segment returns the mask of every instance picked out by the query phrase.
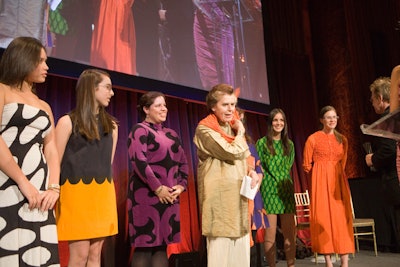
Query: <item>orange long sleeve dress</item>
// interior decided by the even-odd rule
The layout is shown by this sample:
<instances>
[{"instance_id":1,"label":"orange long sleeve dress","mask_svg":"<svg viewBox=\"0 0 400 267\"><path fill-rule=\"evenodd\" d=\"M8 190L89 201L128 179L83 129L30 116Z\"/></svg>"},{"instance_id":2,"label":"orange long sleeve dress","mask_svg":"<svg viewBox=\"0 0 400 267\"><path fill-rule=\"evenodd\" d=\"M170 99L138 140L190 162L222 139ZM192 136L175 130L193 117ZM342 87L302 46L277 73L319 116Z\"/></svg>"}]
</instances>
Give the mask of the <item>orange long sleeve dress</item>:
<instances>
[{"instance_id":1,"label":"orange long sleeve dress","mask_svg":"<svg viewBox=\"0 0 400 267\"><path fill-rule=\"evenodd\" d=\"M352 214L350 198L350 192L347 179L344 172L347 158L347 149L348 147L347 138L343 136L343 142L339 144L334 134L327 134L322 131L318 131L308 137L304 149L303 168L306 173L311 173L311 212L310 221L311 243L313 251L322 254L328 254L335 253L342 254L353 253L355 249L354 244L352 221Z\"/></svg>"},{"instance_id":2,"label":"orange long sleeve dress","mask_svg":"<svg viewBox=\"0 0 400 267\"><path fill-rule=\"evenodd\" d=\"M122 0L118 1L110 0L102 0L100 2L98 19L95 23L93 32L91 48L92 49L90 63L95 66L129 74L136 75L136 39L133 15L131 8L135 0Z\"/></svg>"}]
</instances>

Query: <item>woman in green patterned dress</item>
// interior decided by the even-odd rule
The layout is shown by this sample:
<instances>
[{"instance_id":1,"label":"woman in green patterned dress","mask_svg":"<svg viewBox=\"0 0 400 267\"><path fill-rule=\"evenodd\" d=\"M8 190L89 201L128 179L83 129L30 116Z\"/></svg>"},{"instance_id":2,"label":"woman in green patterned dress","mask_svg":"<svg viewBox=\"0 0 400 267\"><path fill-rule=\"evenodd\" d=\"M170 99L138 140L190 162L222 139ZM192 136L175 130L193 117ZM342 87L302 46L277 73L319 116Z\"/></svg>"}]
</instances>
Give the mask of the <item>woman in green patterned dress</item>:
<instances>
[{"instance_id":1,"label":"woman in green patterned dress","mask_svg":"<svg viewBox=\"0 0 400 267\"><path fill-rule=\"evenodd\" d=\"M285 113L280 109L273 109L268 116L268 127L266 135L257 141L256 146L264 173L264 177L260 188L270 227L266 228L264 244L265 255L269 266L276 267L276 237L278 214L284 238L284 250L288 267L294 267L296 246L295 241L295 223L294 216L295 212L294 189L293 182L290 173L294 159L294 146L292 141L288 137Z\"/></svg>"}]
</instances>

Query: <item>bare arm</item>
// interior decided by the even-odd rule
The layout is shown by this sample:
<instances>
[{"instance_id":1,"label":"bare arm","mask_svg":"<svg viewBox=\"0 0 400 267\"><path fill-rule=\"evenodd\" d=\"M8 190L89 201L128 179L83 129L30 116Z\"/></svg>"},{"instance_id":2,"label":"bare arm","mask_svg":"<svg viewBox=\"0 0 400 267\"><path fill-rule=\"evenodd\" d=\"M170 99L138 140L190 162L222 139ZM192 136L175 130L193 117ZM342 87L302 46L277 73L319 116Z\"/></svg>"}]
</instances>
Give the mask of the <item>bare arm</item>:
<instances>
[{"instance_id":1,"label":"bare arm","mask_svg":"<svg viewBox=\"0 0 400 267\"><path fill-rule=\"evenodd\" d=\"M49 115L51 123L51 130L44 140L44 154L48 166L49 174L49 181L47 186L47 190L42 194L43 200L42 198L41 209L43 211L53 208L56 202L59 197L59 185L60 167L60 163L59 156L57 150L55 136L55 128L53 115L50 108L47 104L47 112Z\"/></svg>"},{"instance_id":2,"label":"bare arm","mask_svg":"<svg viewBox=\"0 0 400 267\"><path fill-rule=\"evenodd\" d=\"M33 186L24 174L14 159L9 149L5 143L2 137L0 137L0 170L9 177L14 180L22 194L25 196L28 201L30 210L32 209L40 207L41 197L38 190Z\"/></svg>"},{"instance_id":3,"label":"bare arm","mask_svg":"<svg viewBox=\"0 0 400 267\"><path fill-rule=\"evenodd\" d=\"M391 74L391 79L390 98L390 112L392 112L398 108L399 106L399 98L400 78L400 65L394 67Z\"/></svg>"},{"instance_id":4,"label":"bare arm","mask_svg":"<svg viewBox=\"0 0 400 267\"><path fill-rule=\"evenodd\" d=\"M58 153L58 157L61 163L63 156L67 143L72 132L72 123L70 118L67 114L58 120L57 125L55 131L55 140L56 146Z\"/></svg>"},{"instance_id":5,"label":"bare arm","mask_svg":"<svg viewBox=\"0 0 400 267\"><path fill-rule=\"evenodd\" d=\"M111 163L112 165L116 149L118 138L118 126L114 121L115 128L113 130L112 135L113 143L112 148Z\"/></svg>"},{"instance_id":6,"label":"bare arm","mask_svg":"<svg viewBox=\"0 0 400 267\"><path fill-rule=\"evenodd\" d=\"M29 203L29 208L32 209L39 207L40 203L41 197L38 190L32 185L14 159L12 154L4 140L0 134L0 170L6 175L12 179L17 185L22 194L26 197ZM1 126L2 114L5 103L5 85L0 83L0 124Z\"/></svg>"}]
</instances>

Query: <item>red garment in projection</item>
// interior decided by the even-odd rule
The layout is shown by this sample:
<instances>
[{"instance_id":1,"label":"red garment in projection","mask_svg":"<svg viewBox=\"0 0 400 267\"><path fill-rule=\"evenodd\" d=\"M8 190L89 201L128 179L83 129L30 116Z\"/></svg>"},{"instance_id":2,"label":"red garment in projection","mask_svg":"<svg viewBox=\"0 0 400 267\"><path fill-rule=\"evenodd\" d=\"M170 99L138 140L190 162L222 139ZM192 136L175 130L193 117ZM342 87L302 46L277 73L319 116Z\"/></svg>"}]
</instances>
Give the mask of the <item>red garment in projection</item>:
<instances>
[{"instance_id":1,"label":"red garment in projection","mask_svg":"<svg viewBox=\"0 0 400 267\"><path fill-rule=\"evenodd\" d=\"M95 22L92 40L91 65L129 74L136 75L136 43L135 30L132 9L131 10L134 0L122 0L118 1L112 0L100 0L99 13L96 24Z\"/></svg>"}]
</instances>

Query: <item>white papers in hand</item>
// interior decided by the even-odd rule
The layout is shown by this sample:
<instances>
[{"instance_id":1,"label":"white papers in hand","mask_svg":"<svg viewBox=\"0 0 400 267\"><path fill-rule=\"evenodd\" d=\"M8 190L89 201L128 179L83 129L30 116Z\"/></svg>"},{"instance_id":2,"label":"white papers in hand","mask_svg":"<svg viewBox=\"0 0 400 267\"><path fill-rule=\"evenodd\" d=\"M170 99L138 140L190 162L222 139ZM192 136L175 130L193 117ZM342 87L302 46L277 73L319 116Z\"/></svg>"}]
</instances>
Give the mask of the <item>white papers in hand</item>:
<instances>
[{"instance_id":1,"label":"white papers in hand","mask_svg":"<svg viewBox=\"0 0 400 267\"><path fill-rule=\"evenodd\" d=\"M245 197L253 201L258 190L258 184L253 188L251 188L251 184L252 178L246 175L243 178L240 191L240 194Z\"/></svg>"}]
</instances>

